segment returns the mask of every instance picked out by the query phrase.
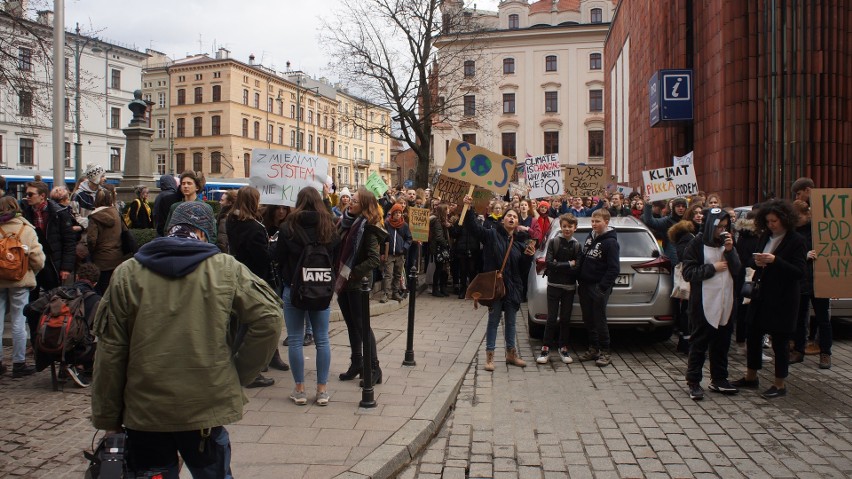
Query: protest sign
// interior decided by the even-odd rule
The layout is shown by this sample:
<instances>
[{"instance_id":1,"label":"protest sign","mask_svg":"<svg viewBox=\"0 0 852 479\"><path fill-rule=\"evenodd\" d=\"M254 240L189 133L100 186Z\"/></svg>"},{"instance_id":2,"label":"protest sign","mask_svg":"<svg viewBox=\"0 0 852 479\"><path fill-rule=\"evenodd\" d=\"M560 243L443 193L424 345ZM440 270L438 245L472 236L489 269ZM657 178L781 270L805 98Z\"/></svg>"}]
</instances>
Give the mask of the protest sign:
<instances>
[{"instance_id":1,"label":"protest sign","mask_svg":"<svg viewBox=\"0 0 852 479\"><path fill-rule=\"evenodd\" d=\"M323 191L323 185L328 177L328 163L327 159L314 155L287 150L253 149L251 159L251 175L249 184L260 191L260 204L295 206L297 194L304 188L309 187L315 188L319 191Z\"/></svg>"},{"instance_id":2,"label":"protest sign","mask_svg":"<svg viewBox=\"0 0 852 479\"><path fill-rule=\"evenodd\" d=\"M434 190L433 196L447 203L452 203L459 204L463 203L463 198L467 193L471 185L463 181L441 174L438 178Z\"/></svg>"},{"instance_id":3,"label":"protest sign","mask_svg":"<svg viewBox=\"0 0 852 479\"><path fill-rule=\"evenodd\" d=\"M529 197L535 199L552 196L562 195L564 192L564 186L560 163L557 154L552 154L525 158L524 162L524 166L526 173L526 180L529 187Z\"/></svg>"},{"instance_id":4,"label":"protest sign","mask_svg":"<svg viewBox=\"0 0 852 479\"><path fill-rule=\"evenodd\" d=\"M690 152L685 155L681 157L673 156L673 166L678 166L693 165L693 152Z\"/></svg>"},{"instance_id":5,"label":"protest sign","mask_svg":"<svg viewBox=\"0 0 852 479\"><path fill-rule=\"evenodd\" d=\"M409 217L409 227L414 241L428 242L429 238L429 209L424 208L408 207Z\"/></svg>"},{"instance_id":6,"label":"protest sign","mask_svg":"<svg viewBox=\"0 0 852 479\"><path fill-rule=\"evenodd\" d=\"M660 168L655 170L643 171L645 194L649 196L651 201L664 200L677 197L683 197L698 194L698 188L693 165L684 165L684 166Z\"/></svg>"},{"instance_id":7,"label":"protest sign","mask_svg":"<svg viewBox=\"0 0 852 479\"><path fill-rule=\"evenodd\" d=\"M365 184L365 188L369 191L372 192L377 199L382 197L387 191L389 187L384 181L378 173L374 171L369 175Z\"/></svg>"},{"instance_id":8,"label":"protest sign","mask_svg":"<svg viewBox=\"0 0 852 479\"><path fill-rule=\"evenodd\" d=\"M618 191L618 183L616 175L609 175L605 188L607 195L610 195Z\"/></svg>"},{"instance_id":9,"label":"protest sign","mask_svg":"<svg viewBox=\"0 0 852 479\"><path fill-rule=\"evenodd\" d=\"M617 191L623 195L627 196L632 193L633 193L634 189L632 187L624 185L617 185Z\"/></svg>"},{"instance_id":10,"label":"protest sign","mask_svg":"<svg viewBox=\"0 0 852 479\"><path fill-rule=\"evenodd\" d=\"M505 193L516 166L515 160L466 142L461 142L457 140L452 140L449 147L444 167L443 175L453 178L503 194Z\"/></svg>"},{"instance_id":11,"label":"protest sign","mask_svg":"<svg viewBox=\"0 0 852 479\"><path fill-rule=\"evenodd\" d=\"M576 196L593 196L605 193L607 184L611 176L606 174L603 166L588 166L568 165L565 171L565 193Z\"/></svg>"},{"instance_id":12,"label":"protest sign","mask_svg":"<svg viewBox=\"0 0 852 479\"><path fill-rule=\"evenodd\" d=\"M852 262L852 188L844 189L815 189L811 190L812 216L812 231L813 245L816 255L814 262L814 296L821 298L852 298L852 272L849 267Z\"/></svg>"},{"instance_id":13,"label":"protest sign","mask_svg":"<svg viewBox=\"0 0 852 479\"><path fill-rule=\"evenodd\" d=\"M472 196L472 202L471 206L477 214L483 215L487 214L489 205L494 196L492 192L487 189L476 187Z\"/></svg>"}]
</instances>

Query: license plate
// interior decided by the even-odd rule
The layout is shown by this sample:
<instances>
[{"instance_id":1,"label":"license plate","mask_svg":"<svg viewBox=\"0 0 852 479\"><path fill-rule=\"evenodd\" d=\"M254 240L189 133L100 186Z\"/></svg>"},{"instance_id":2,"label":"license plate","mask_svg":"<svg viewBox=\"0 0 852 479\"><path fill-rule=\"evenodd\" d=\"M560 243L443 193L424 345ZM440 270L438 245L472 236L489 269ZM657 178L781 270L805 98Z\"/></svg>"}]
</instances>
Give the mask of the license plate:
<instances>
[{"instance_id":1,"label":"license plate","mask_svg":"<svg viewBox=\"0 0 852 479\"><path fill-rule=\"evenodd\" d=\"M614 285L616 286L620 286L625 287L630 286L630 275L626 274L620 274L616 279Z\"/></svg>"}]
</instances>

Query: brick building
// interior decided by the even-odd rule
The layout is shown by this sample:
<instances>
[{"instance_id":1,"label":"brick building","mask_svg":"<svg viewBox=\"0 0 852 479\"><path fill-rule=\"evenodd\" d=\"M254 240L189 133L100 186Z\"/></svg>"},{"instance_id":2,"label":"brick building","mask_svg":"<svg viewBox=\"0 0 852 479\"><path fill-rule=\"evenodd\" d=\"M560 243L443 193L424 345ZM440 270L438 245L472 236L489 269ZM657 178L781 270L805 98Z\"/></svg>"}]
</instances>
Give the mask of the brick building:
<instances>
[{"instance_id":1,"label":"brick building","mask_svg":"<svg viewBox=\"0 0 852 479\"><path fill-rule=\"evenodd\" d=\"M607 120L605 161L615 174L634 187L642 187L641 171L671 165L672 158L694 150L695 166L701 190L721 193L726 203L734 205L750 204L770 196L789 197L790 184L800 176L811 176L820 187L852 187L852 9L845 0L814 2L778 2L770 0L705 2L692 0L622 1L618 4L605 45L605 116ZM648 84L654 71L672 68L693 68L694 98L694 121L650 127Z\"/></svg>"}]
</instances>

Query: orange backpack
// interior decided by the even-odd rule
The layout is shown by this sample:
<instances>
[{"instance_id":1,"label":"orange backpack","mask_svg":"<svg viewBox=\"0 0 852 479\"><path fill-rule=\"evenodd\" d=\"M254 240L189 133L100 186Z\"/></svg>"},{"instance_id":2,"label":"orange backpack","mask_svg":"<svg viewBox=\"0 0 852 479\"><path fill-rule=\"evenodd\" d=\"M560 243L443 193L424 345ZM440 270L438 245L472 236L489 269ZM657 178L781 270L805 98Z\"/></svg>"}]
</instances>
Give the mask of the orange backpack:
<instances>
[{"instance_id":1,"label":"orange backpack","mask_svg":"<svg viewBox=\"0 0 852 479\"><path fill-rule=\"evenodd\" d=\"M15 233L11 233L7 235L0 228L0 279L11 281L19 281L24 278L29 268L28 255L27 248L20 242L20 236L27 224L22 224L20 229Z\"/></svg>"}]
</instances>

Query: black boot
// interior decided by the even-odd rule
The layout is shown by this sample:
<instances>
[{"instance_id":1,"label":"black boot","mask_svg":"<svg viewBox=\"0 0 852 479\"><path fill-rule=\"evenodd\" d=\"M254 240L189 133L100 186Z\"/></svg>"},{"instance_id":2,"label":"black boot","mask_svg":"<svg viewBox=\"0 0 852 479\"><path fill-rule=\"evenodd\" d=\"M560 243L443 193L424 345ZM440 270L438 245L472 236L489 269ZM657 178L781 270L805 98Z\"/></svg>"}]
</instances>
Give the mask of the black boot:
<instances>
[{"instance_id":1,"label":"black boot","mask_svg":"<svg viewBox=\"0 0 852 479\"><path fill-rule=\"evenodd\" d=\"M378 364L374 364L372 368L372 376L371 380L373 387L377 384L382 384L382 371ZM363 379L359 383L359 387L365 387L365 383Z\"/></svg>"},{"instance_id":2,"label":"black boot","mask_svg":"<svg viewBox=\"0 0 852 479\"><path fill-rule=\"evenodd\" d=\"M23 363L13 363L12 374L12 378L19 378L23 377L28 376L36 372L34 366Z\"/></svg>"},{"instance_id":3,"label":"black boot","mask_svg":"<svg viewBox=\"0 0 852 479\"><path fill-rule=\"evenodd\" d=\"M265 377L259 374L252 383L245 386L247 388L255 388L272 386L274 383L274 379Z\"/></svg>"},{"instance_id":4,"label":"black boot","mask_svg":"<svg viewBox=\"0 0 852 479\"><path fill-rule=\"evenodd\" d=\"M283 361L277 348L269 364L269 367L283 371L288 371L290 368L288 364Z\"/></svg>"},{"instance_id":5,"label":"black boot","mask_svg":"<svg viewBox=\"0 0 852 479\"><path fill-rule=\"evenodd\" d=\"M362 361L360 357L352 358L349 368L346 372L340 374L338 378L342 381L348 381L360 376L362 372Z\"/></svg>"}]
</instances>

